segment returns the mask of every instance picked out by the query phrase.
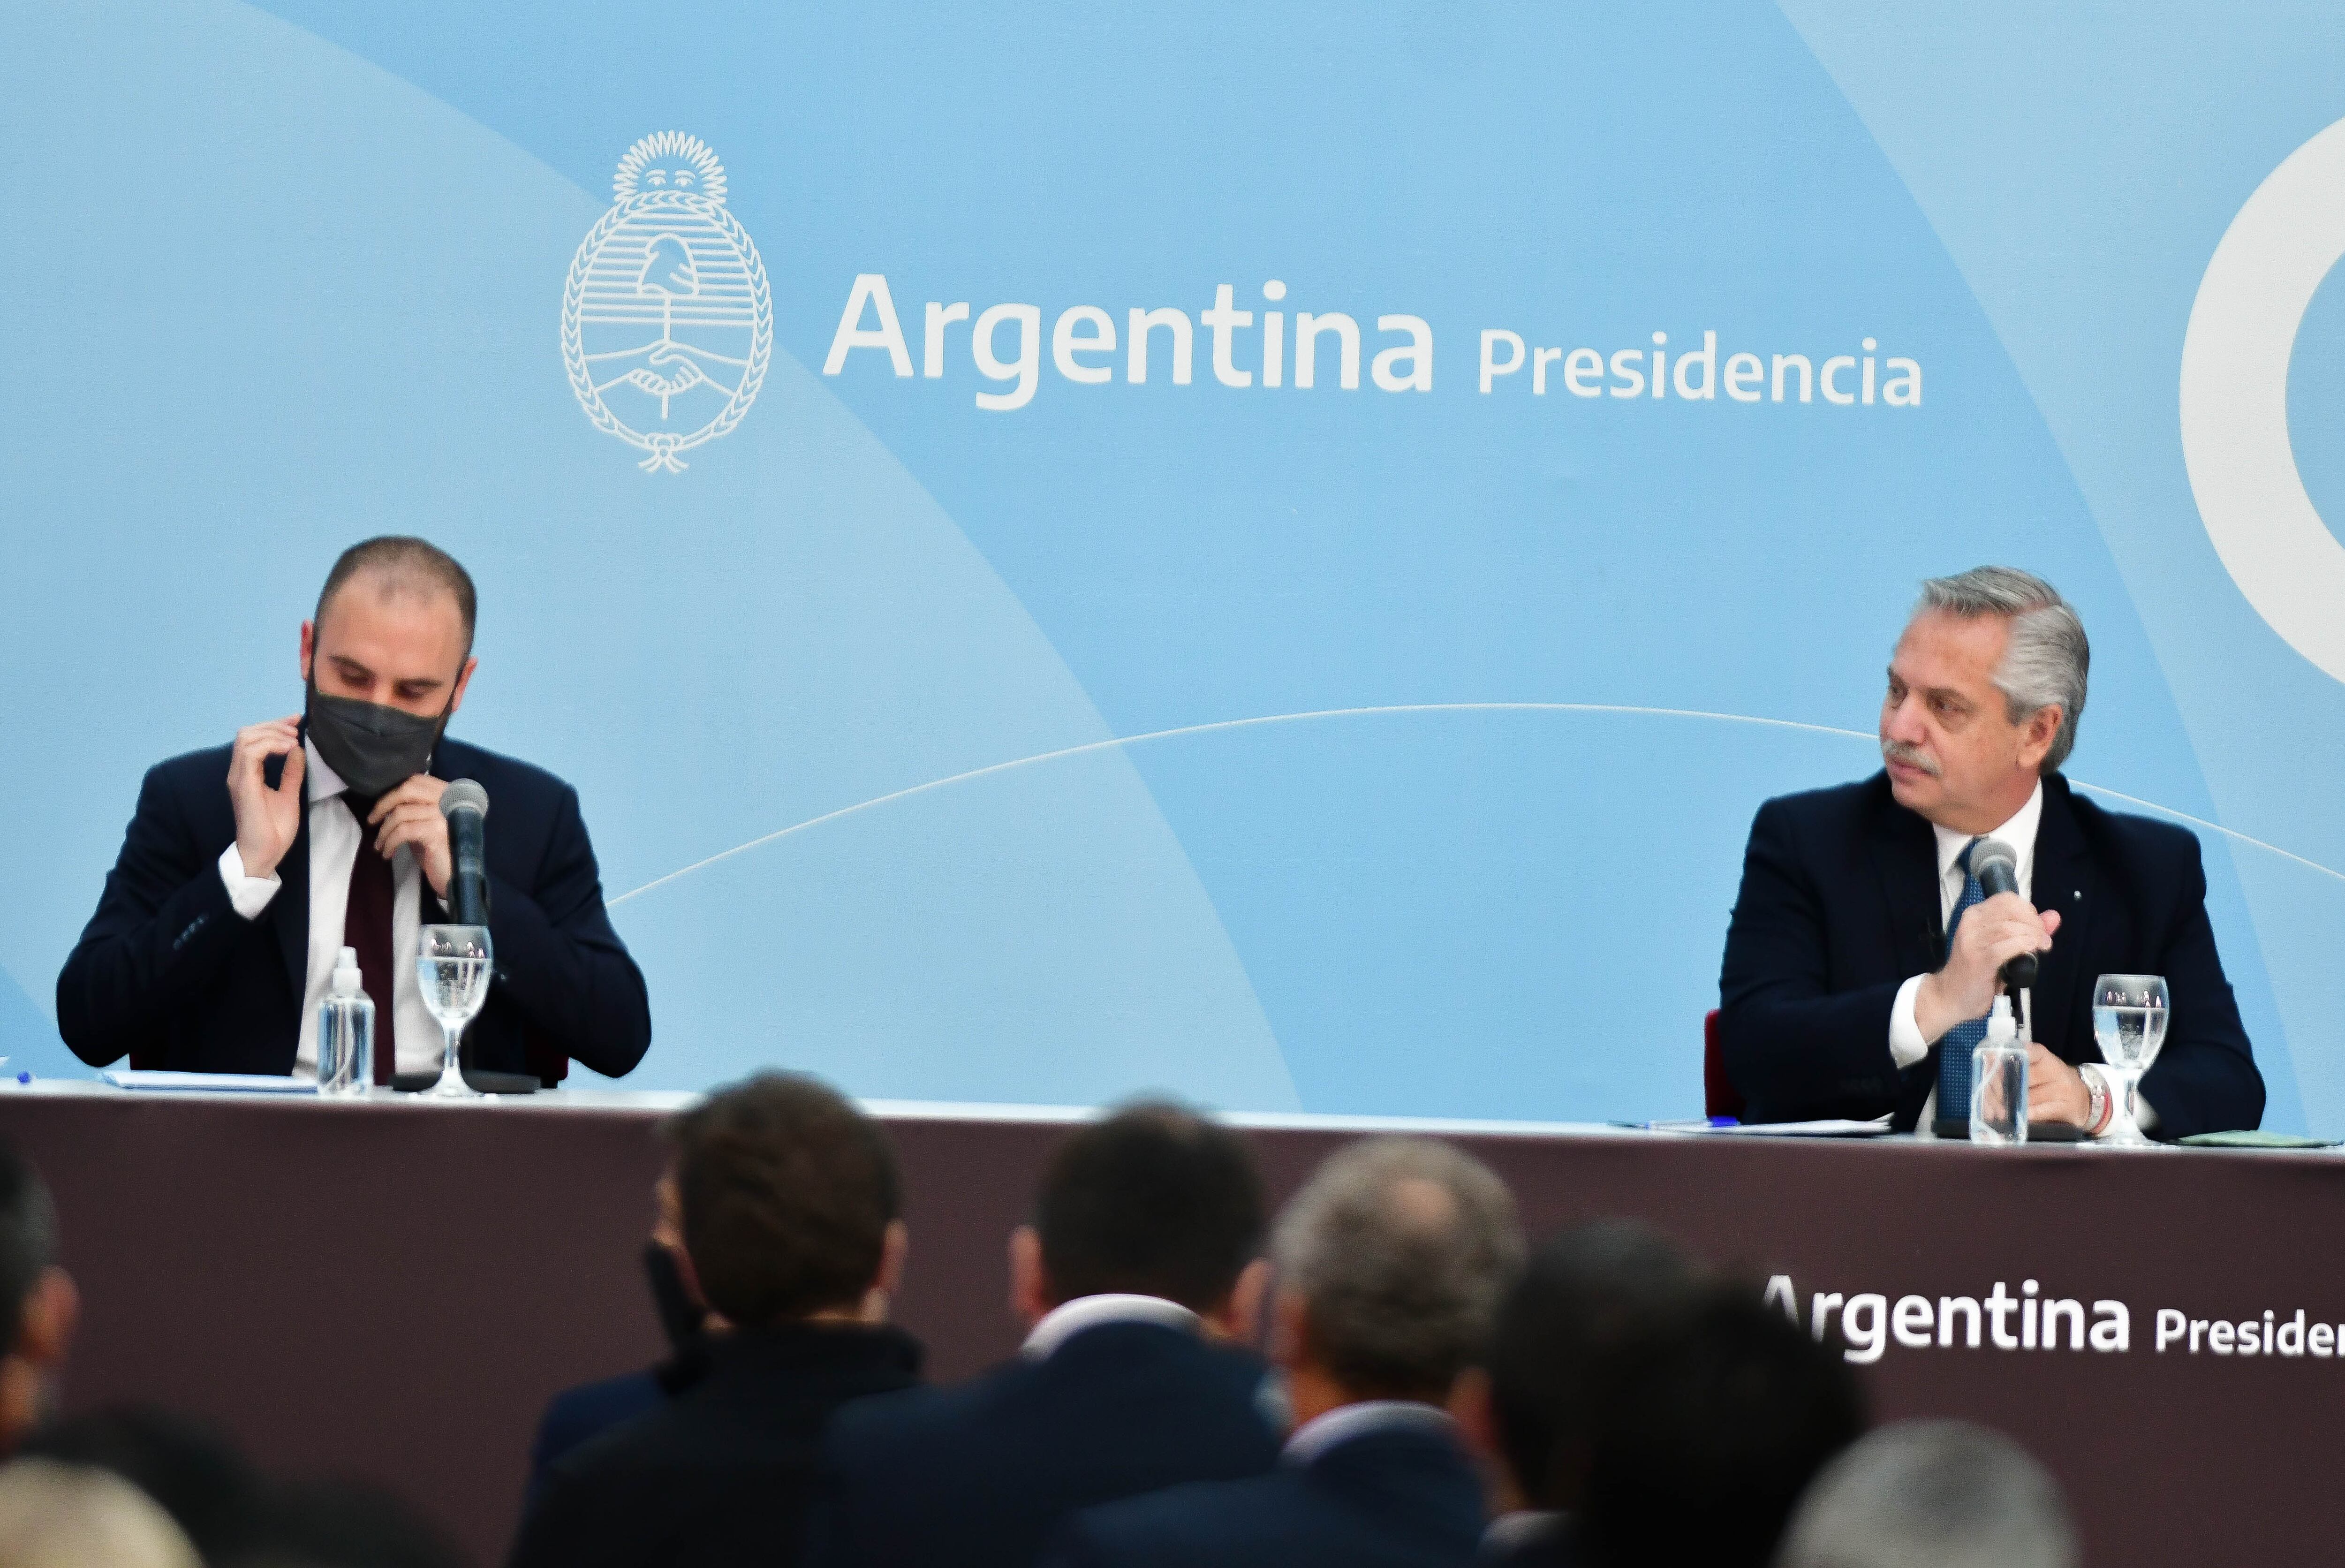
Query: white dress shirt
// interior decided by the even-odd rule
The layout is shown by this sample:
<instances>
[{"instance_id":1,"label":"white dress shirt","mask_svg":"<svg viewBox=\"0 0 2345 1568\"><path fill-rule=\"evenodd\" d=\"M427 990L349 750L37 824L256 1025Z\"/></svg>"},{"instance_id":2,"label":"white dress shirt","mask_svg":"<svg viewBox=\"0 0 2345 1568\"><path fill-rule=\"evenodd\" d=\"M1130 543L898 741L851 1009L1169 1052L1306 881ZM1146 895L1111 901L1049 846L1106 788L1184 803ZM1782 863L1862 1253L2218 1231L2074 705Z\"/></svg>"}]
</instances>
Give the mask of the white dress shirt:
<instances>
[{"instance_id":1,"label":"white dress shirt","mask_svg":"<svg viewBox=\"0 0 2345 1568\"><path fill-rule=\"evenodd\" d=\"M1036 1323L1021 1347L1021 1354L1031 1359L1046 1359L1069 1339L1086 1329L1112 1323L1144 1323L1190 1333L1197 1333L1202 1320L1192 1309L1167 1299L1139 1294L1105 1293L1074 1298L1058 1306Z\"/></svg>"},{"instance_id":2,"label":"white dress shirt","mask_svg":"<svg viewBox=\"0 0 2345 1568\"><path fill-rule=\"evenodd\" d=\"M2040 780L2025 804L2008 821L1982 837L1998 840L2012 848L2017 859L2017 890L2022 899L2033 904L2033 874L2035 847L2045 795ZM1916 1020L1916 996L1925 975L1914 975L1903 983L1893 1003L1888 1042L1893 1061L1903 1070L1925 1059L1932 1043L1924 1038ZM1964 850L1976 838L1934 823L1941 899L1941 930L1952 921L1966 880L1960 860ZM2032 991L2022 989L2015 1023L2020 1040L2032 1042ZM1923 1108L1916 1131L1920 1136L1930 1137L1936 1111L1934 1084ZM2099 1082L2106 1092L2114 1092L2114 1086L2094 1064L2078 1069ZM1968 1115L1968 1106L1955 1114Z\"/></svg>"},{"instance_id":3,"label":"white dress shirt","mask_svg":"<svg viewBox=\"0 0 2345 1568\"><path fill-rule=\"evenodd\" d=\"M344 943L344 920L354 860L373 836L341 799L347 787L305 737L305 784L310 846L309 932L305 985L293 1077L315 1079L318 1012ZM444 1056L444 1033L424 1003L415 963L421 921L421 870L410 847L402 846L393 855L392 991L391 1015L395 1019L396 1072L438 1071ZM280 876L249 877L233 841L218 860L220 874L237 913L249 921L259 919L283 886ZM378 1047L385 1012L384 998L371 997L377 1007Z\"/></svg>"},{"instance_id":4,"label":"white dress shirt","mask_svg":"<svg viewBox=\"0 0 2345 1568\"><path fill-rule=\"evenodd\" d=\"M1288 1438L1281 1456L1286 1462L1307 1465L1337 1444L1379 1431L1400 1429L1454 1431L1456 1423L1447 1412L1432 1405L1412 1400L1376 1400L1345 1404L1327 1411L1299 1426Z\"/></svg>"}]
</instances>

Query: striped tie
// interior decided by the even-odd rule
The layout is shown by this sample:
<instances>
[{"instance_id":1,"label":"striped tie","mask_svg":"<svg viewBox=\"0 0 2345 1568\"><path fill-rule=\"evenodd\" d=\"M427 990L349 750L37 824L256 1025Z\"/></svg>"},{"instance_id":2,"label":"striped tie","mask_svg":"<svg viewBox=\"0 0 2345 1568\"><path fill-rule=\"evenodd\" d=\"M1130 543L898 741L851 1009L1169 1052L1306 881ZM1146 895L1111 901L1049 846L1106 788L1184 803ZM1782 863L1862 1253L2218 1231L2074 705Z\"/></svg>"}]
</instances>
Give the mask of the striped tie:
<instances>
[{"instance_id":1,"label":"striped tie","mask_svg":"<svg viewBox=\"0 0 2345 1568\"><path fill-rule=\"evenodd\" d=\"M1937 1118L1968 1121L1972 1097L1973 1051L1986 1036L1986 1015L1957 1024L1949 1029L1939 1044L1936 1113ZM1963 850L1957 862L1964 873L1964 885L1948 926L1945 947L1949 957L1963 914L1984 901L1983 886L1970 871L1971 855L1981 840L1974 839Z\"/></svg>"}]
</instances>

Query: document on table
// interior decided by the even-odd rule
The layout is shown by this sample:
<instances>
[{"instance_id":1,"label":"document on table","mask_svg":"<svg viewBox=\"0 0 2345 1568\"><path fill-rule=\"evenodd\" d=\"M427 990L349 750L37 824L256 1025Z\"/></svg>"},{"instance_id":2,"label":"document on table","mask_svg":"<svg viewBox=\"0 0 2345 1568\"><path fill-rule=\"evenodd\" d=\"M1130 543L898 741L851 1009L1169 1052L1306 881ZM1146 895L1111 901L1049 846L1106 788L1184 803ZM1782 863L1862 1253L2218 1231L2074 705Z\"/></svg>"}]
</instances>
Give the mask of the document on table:
<instances>
[{"instance_id":1,"label":"document on table","mask_svg":"<svg viewBox=\"0 0 2345 1568\"><path fill-rule=\"evenodd\" d=\"M1885 1114L1877 1118L1869 1120L1831 1119L1792 1122L1741 1124L1705 1130L1720 1135L1737 1135L1827 1137L1869 1137L1888 1135L1891 1130L1891 1115Z\"/></svg>"},{"instance_id":2,"label":"document on table","mask_svg":"<svg viewBox=\"0 0 2345 1568\"><path fill-rule=\"evenodd\" d=\"M190 1092L316 1095L315 1081L287 1076L144 1070L101 1071L100 1079L121 1089L136 1091L178 1093Z\"/></svg>"},{"instance_id":3,"label":"document on table","mask_svg":"<svg viewBox=\"0 0 2345 1568\"><path fill-rule=\"evenodd\" d=\"M1832 1119L1773 1123L1740 1123L1725 1117L1613 1124L1639 1130L1716 1135L1828 1137L1872 1137L1890 1134L1891 1115L1886 1114L1872 1120Z\"/></svg>"}]
</instances>

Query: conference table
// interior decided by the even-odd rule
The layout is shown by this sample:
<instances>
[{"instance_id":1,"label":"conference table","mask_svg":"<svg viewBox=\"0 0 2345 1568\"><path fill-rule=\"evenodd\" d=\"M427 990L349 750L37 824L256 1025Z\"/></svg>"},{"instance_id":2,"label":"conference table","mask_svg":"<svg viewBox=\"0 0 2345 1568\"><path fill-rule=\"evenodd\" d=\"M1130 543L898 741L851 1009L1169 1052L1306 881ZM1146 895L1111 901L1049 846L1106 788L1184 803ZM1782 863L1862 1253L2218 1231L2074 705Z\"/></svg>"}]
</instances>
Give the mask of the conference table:
<instances>
[{"instance_id":1,"label":"conference table","mask_svg":"<svg viewBox=\"0 0 2345 1568\"><path fill-rule=\"evenodd\" d=\"M1280 1198L1339 1142L1378 1131L1447 1136L1487 1161L1511 1183L1534 1237L1597 1215L1646 1217L1812 1325L1855 1340L1877 1417L1960 1416L2010 1431L2049 1465L2068 1491L2094 1562L2193 1563L2325 1559L2337 1547L2339 1455L2344 1454L2345 1159L2330 1154L2196 1150L2131 1153L2066 1145L1998 1150L1898 1137L1853 1141L1678 1135L1590 1126L1293 1116L1239 1116ZM0 1093L0 1128L52 1185L86 1314L65 1382L67 1410L139 1401L209 1418L278 1472L358 1476L393 1487L446 1524L483 1564L502 1561L517 1514L535 1417L557 1389L651 1363L663 1349L639 1264L663 1152L655 1129L687 1096L580 1090L473 1102L131 1093L96 1084L42 1082ZM874 1102L904 1165L912 1257L897 1316L928 1345L932 1378L961 1379L1015 1349L1004 1249L1048 1152L1079 1109ZM1961 1301L2000 1298L2076 1308L1992 1310L1976 1349Z\"/></svg>"}]
</instances>

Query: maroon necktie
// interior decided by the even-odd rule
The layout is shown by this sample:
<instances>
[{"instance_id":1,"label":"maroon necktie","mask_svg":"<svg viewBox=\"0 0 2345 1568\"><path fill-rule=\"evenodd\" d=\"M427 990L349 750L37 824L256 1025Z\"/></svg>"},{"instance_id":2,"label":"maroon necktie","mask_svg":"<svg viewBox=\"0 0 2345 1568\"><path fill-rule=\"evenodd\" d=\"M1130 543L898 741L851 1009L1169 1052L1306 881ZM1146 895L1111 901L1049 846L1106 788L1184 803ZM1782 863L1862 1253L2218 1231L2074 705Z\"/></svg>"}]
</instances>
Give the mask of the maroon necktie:
<instances>
[{"instance_id":1,"label":"maroon necktie","mask_svg":"<svg viewBox=\"0 0 2345 1568\"><path fill-rule=\"evenodd\" d=\"M392 862L376 850L365 816L372 802L355 801L346 793L342 799L360 824L360 844L351 868L343 928L343 943L355 949L364 991L376 1006L373 1036L373 1082L379 1085L391 1084L395 1068L395 999L392 939L394 885Z\"/></svg>"}]
</instances>

